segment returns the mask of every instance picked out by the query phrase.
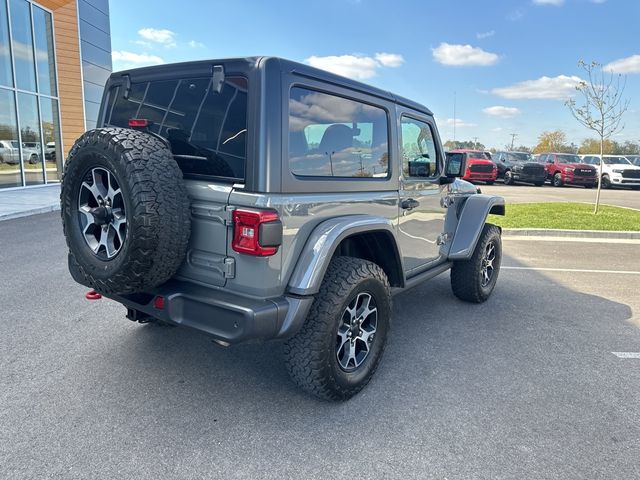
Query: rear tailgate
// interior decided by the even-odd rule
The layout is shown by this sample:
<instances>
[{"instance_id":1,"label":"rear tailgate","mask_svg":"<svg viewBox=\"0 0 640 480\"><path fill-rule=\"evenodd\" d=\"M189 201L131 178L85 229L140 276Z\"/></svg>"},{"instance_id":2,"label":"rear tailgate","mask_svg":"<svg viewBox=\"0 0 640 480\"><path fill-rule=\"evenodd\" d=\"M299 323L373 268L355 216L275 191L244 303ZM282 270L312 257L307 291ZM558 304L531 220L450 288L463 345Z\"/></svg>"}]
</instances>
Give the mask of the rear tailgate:
<instances>
[{"instance_id":1,"label":"rear tailgate","mask_svg":"<svg viewBox=\"0 0 640 480\"><path fill-rule=\"evenodd\" d=\"M222 184L213 184L209 182L186 180L187 187L191 201L191 234L189 247L185 261L176 276L180 279L218 286L224 286L227 279L234 274L234 259L227 256L227 247L230 240L229 213L227 209L228 202L233 186Z\"/></svg>"}]
</instances>

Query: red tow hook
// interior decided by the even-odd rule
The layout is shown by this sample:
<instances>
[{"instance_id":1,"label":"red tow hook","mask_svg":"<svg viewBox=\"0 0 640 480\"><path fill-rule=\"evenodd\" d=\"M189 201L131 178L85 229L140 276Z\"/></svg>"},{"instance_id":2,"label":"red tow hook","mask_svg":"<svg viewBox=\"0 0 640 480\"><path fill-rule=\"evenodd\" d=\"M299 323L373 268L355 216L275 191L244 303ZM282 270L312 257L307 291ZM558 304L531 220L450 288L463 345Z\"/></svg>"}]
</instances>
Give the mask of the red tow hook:
<instances>
[{"instance_id":1,"label":"red tow hook","mask_svg":"<svg viewBox=\"0 0 640 480\"><path fill-rule=\"evenodd\" d=\"M102 297L102 295L94 290L89 290L85 295L85 297L86 299L91 301L96 300L100 300Z\"/></svg>"}]
</instances>

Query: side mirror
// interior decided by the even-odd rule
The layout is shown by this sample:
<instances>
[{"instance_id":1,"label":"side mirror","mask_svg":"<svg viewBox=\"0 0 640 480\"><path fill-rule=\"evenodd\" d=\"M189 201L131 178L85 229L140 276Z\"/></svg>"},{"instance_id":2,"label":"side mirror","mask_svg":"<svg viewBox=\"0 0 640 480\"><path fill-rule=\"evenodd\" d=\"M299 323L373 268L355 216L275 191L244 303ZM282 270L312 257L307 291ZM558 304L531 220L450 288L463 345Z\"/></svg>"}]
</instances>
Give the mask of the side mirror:
<instances>
[{"instance_id":1,"label":"side mirror","mask_svg":"<svg viewBox=\"0 0 640 480\"><path fill-rule=\"evenodd\" d=\"M452 178L463 177L466 165L465 164L465 157L463 153L446 153L445 172L445 176L448 178Z\"/></svg>"}]
</instances>

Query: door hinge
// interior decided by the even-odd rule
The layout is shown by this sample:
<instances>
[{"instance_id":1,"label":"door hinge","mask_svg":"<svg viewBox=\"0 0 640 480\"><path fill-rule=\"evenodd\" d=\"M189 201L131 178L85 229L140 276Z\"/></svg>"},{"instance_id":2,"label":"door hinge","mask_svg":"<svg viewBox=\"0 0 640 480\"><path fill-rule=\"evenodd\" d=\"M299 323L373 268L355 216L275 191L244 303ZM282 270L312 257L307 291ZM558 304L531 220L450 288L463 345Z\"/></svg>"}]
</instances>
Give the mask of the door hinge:
<instances>
[{"instance_id":1,"label":"door hinge","mask_svg":"<svg viewBox=\"0 0 640 480\"><path fill-rule=\"evenodd\" d=\"M224 261L224 265L223 272L224 278L228 279L232 279L235 278L235 259L231 257L227 257Z\"/></svg>"},{"instance_id":2,"label":"door hinge","mask_svg":"<svg viewBox=\"0 0 640 480\"><path fill-rule=\"evenodd\" d=\"M237 208L232 206L226 206L224 210L224 224L227 226L232 226L233 224L233 211Z\"/></svg>"}]
</instances>

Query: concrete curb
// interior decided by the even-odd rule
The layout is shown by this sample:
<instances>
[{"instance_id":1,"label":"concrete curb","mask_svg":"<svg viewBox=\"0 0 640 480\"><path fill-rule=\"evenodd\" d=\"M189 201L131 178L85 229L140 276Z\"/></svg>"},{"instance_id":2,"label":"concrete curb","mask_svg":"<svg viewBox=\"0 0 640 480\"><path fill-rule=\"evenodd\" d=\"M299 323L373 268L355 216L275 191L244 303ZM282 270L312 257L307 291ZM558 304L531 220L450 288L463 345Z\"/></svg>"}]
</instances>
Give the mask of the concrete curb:
<instances>
[{"instance_id":1,"label":"concrete curb","mask_svg":"<svg viewBox=\"0 0 640 480\"><path fill-rule=\"evenodd\" d=\"M49 205L10 213L6 214L0 214L0 222L2 221L15 219L33 215L47 213L60 210L60 203Z\"/></svg>"},{"instance_id":2,"label":"concrete curb","mask_svg":"<svg viewBox=\"0 0 640 480\"><path fill-rule=\"evenodd\" d=\"M516 237L542 237L569 238L592 239L613 239L640 240L640 231L608 231L586 230L545 229L521 228L507 228L503 230L503 236Z\"/></svg>"}]
</instances>

